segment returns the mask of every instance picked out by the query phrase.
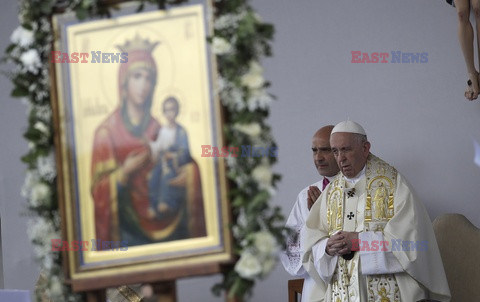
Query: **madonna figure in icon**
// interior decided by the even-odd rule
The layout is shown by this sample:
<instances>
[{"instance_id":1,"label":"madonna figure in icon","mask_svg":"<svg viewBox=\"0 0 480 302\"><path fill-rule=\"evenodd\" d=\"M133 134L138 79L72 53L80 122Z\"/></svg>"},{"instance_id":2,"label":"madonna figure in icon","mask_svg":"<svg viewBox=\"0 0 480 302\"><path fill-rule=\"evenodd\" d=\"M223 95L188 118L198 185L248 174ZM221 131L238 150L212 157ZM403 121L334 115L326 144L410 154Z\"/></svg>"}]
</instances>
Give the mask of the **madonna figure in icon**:
<instances>
[{"instance_id":1,"label":"madonna figure in icon","mask_svg":"<svg viewBox=\"0 0 480 302\"><path fill-rule=\"evenodd\" d=\"M91 167L91 192L94 202L96 239L108 241L125 241L130 246L197 237L206 235L205 222L198 169L186 177L190 182L178 180L178 187L190 185L190 193L197 198L192 198L190 203L186 203L175 212L159 218L150 214L149 184L154 166L158 165L151 151L150 142L155 140L162 127L151 114L154 90L157 82L157 67L151 51L160 43L142 39L138 36L119 47L121 51L128 54L128 62L121 63L118 76L119 102L118 106L95 130Z\"/></svg>"}]
</instances>

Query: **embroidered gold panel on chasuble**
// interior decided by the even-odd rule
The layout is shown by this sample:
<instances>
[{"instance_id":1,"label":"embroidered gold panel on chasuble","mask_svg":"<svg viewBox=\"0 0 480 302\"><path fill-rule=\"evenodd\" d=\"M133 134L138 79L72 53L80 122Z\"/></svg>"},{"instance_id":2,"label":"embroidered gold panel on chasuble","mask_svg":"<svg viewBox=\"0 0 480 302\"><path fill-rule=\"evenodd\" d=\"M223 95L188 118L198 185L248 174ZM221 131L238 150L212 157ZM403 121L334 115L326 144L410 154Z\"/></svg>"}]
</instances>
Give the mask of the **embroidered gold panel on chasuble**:
<instances>
[{"instance_id":1,"label":"embroidered gold panel on chasuble","mask_svg":"<svg viewBox=\"0 0 480 302\"><path fill-rule=\"evenodd\" d=\"M374 155L370 154L367 161L365 175L365 188L361 190L365 192L363 231L383 232L384 227L394 215L394 199L397 177L396 169ZM338 258L337 267L333 276L331 287L332 301L338 302L351 301L360 301L360 290L359 286L361 282L359 272L359 253L355 253L354 257L350 260L346 260L342 257ZM343 176L339 174L328 189L327 196L327 220L329 228L329 236L344 229L346 200L354 196L356 189L348 189ZM399 289L394 274L376 275L366 277L368 301L377 302L400 301ZM355 216L352 212L346 216L350 220Z\"/></svg>"}]
</instances>

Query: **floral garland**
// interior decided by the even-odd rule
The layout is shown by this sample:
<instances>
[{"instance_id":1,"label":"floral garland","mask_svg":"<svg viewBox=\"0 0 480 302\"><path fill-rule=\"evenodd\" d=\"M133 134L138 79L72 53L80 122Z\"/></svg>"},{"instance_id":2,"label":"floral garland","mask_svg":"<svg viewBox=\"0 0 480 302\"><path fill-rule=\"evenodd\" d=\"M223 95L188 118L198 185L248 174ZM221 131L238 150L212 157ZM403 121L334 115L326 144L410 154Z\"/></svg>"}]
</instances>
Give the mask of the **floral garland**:
<instances>
[{"instance_id":1,"label":"floral garland","mask_svg":"<svg viewBox=\"0 0 480 302\"><path fill-rule=\"evenodd\" d=\"M21 0L19 14L20 26L11 34L11 42L2 61L14 64L14 68L8 75L14 85L11 95L20 98L27 106L29 125L23 136L29 141L29 151L21 158L28 168L21 195L28 200L28 212L30 216L28 230L41 270L47 281L40 283L37 289L37 298L46 297L54 301L82 301L84 296L72 292L70 287L64 284L61 253L51 251L51 239L60 238L60 219L56 186L56 171L53 138L53 125L50 101L49 57L53 36L50 20L53 13L58 10L73 11L80 20L96 16L109 16L109 7L99 0ZM219 94L226 112L225 137L230 146L249 145L261 147L276 147L270 127L265 123L273 97L266 92L269 85L263 77L263 70L259 62L262 57L271 55L271 43L274 27L263 22L246 0L216 0L214 4L214 34L208 39L217 58L219 77L217 85ZM275 186L280 176L272 172L271 166L276 162L276 157L227 157L228 175L231 185L229 196L234 219L232 226L234 241L234 253L239 259L233 267L225 271L223 281L211 289L218 296L224 291L231 297L245 298L251 295L255 281L267 277L277 262L277 255L282 245L285 232L282 215L279 207L270 208L269 201L275 192ZM184 0L144 0L140 3L139 12L146 3L155 3L160 8L188 1Z\"/></svg>"}]
</instances>

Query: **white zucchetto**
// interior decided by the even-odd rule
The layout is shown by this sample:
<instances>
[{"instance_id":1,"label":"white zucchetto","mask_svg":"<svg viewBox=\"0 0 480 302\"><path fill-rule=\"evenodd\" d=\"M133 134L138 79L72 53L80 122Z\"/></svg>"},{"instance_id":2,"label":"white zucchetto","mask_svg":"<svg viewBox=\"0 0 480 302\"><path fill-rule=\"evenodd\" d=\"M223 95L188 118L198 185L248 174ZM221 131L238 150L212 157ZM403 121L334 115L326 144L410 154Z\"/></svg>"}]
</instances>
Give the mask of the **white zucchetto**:
<instances>
[{"instance_id":1,"label":"white zucchetto","mask_svg":"<svg viewBox=\"0 0 480 302\"><path fill-rule=\"evenodd\" d=\"M363 127L359 124L355 122L347 120L348 121L343 121L337 124L332 130L331 134L338 132L355 133L359 134L366 135L366 133Z\"/></svg>"}]
</instances>

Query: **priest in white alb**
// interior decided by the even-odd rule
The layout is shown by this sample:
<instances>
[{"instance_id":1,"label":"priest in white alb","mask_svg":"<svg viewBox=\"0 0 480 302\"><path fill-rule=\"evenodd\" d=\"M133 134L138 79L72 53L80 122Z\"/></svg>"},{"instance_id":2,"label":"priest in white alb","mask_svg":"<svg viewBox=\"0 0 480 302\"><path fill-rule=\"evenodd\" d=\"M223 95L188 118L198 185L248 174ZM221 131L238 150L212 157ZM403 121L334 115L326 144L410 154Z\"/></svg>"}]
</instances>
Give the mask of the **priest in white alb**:
<instances>
[{"instance_id":1,"label":"priest in white alb","mask_svg":"<svg viewBox=\"0 0 480 302\"><path fill-rule=\"evenodd\" d=\"M315 183L305 188L299 193L287 220L286 227L290 228L292 232L286 240L286 249L280 255L280 259L286 271L293 276L304 279L302 291L302 296L301 301L309 301L310 294L315 286L315 282L308 274L303 267L302 261L304 250L301 244L303 235L301 231L305 230L304 226L310 210L313 204L317 199L328 184L335 176L339 170L331 149L329 140L333 125L329 125L321 128L316 131L312 138L312 148L313 161L316 168L322 179Z\"/></svg>"},{"instance_id":2,"label":"priest in white alb","mask_svg":"<svg viewBox=\"0 0 480 302\"><path fill-rule=\"evenodd\" d=\"M423 205L417 198L403 176L392 166L370 153L370 145L363 127L352 121L344 121L335 126L330 137L330 144L341 173L331 182L313 206L307 219L303 244L306 251L303 258L303 266L317 283L308 301L347 302L412 302L428 299L440 301L450 301L450 294L442 262L430 219Z\"/></svg>"}]
</instances>

